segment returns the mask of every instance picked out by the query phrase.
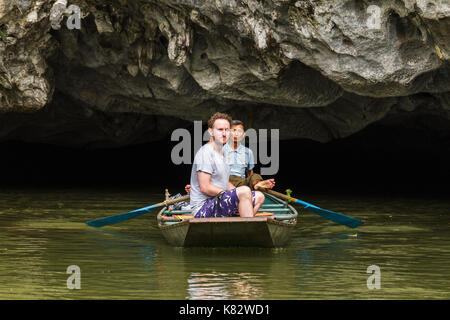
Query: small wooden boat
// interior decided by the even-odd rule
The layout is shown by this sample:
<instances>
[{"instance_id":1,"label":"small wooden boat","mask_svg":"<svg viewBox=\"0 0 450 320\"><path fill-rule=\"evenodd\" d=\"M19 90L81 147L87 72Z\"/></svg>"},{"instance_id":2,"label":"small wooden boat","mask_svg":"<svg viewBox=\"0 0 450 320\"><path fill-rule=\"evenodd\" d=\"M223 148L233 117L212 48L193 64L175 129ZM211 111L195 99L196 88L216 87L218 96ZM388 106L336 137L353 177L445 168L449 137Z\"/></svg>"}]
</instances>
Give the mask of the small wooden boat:
<instances>
[{"instance_id":1,"label":"small wooden boat","mask_svg":"<svg viewBox=\"0 0 450 320\"><path fill-rule=\"evenodd\" d=\"M169 243L177 247L218 247L235 246L268 247L281 247L286 245L289 241L293 230L296 225L298 214L295 208L284 201L274 196L265 193L265 201L258 212L258 216L250 218L245 218L237 216L216 218L194 218L189 210L168 210L168 207L164 207L157 215L158 225L164 236Z\"/></svg>"}]
</instances>

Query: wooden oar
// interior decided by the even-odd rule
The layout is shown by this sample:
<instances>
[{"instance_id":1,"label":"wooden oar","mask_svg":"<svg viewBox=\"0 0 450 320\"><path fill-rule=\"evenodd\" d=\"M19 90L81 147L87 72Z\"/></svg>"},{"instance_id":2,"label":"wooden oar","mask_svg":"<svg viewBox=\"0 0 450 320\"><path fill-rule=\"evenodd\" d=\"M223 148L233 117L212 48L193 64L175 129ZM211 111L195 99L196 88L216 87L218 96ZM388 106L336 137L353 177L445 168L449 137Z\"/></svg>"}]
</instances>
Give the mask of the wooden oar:
<instances>
[{"instance_id":1,"label":"wooden oar","mask_svg":"<svg viewBox=\"0 0 450 320\"><path fill-rule=\"evenodd\" d=\"M285 200L295 202L302 205L306 209L323 217L337 223L345 225L351 228L355 228L364 223L363 222L354 218L346 216L340 213L335 212L328 210L326 210L298 199L289 196L269 189L264 190L264 191L277 197L285 199Z\"/></svg>"},{"instance_id":2,"label":"wooden oar","mask_svg":"<svg viewBox=\"0 0 450 320\"><path fill-rule=\"evenodd\" d=\"M150 212L155 208L166 206L189 199L191 197L188 195L179 198L162 202L149 206L134 210L129 212L116 215L99 219L86 222L89 225L95 227L101 227L107 225L115 224L123 221L131 219Z\"/></svg>"}]
</instances>

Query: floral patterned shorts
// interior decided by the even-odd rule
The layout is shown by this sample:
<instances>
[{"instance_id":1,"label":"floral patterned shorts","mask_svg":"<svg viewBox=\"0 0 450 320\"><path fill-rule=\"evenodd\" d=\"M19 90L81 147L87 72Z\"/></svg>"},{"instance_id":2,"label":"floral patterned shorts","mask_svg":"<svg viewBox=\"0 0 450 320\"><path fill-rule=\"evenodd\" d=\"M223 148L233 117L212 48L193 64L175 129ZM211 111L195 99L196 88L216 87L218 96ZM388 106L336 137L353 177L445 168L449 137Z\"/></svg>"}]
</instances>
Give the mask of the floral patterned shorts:
<instances>
[{"instance_id":1,"label":"floral patterned shorts","mask_svg":"<svg viewBox=\"0 0 450 320\"><path fill-rule=\"evenodd\" d=\"M198 211L195 215L195 218L223 217L227 217L233 214L238 212L238 207L239 201L238 197L236 193L236 189L234 188L218 195L206 201L203 205ZM255 205L255 191L252 191L253 205Z\"/></svg>"}]
</instances>

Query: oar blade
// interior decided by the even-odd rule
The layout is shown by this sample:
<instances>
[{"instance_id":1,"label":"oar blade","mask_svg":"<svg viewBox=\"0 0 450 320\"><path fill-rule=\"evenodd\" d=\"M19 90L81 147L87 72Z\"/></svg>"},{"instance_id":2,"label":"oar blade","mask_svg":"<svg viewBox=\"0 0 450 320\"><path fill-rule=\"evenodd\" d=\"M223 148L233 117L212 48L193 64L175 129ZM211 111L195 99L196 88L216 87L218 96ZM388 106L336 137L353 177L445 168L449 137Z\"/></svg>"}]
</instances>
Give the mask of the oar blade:
<instances>
[{"instance_id":1,"label":"oar blade","mask_svg":"<svg viewBox=\"0 0 450 320\"><path fill-rule=\"evenodd\" d=\"M307 204L306 206L304 201L296 201L306 207L304 208L323 217L334 222L345 225L351 228L355 228L363 224L363 222L357 219L335 212L317 207L317 206Z\"/></svg>"},{"instance_id":2,"label":"oar blade","mask_svg":"<svg viewBox=\"0 0 450 320\"><path fill-rule=\"evenodd\" d=\"M128 220L147 213L151 211L153 211L151 210L157 206L155 205L151 206L150 206L135 210L129 212L116 215L99 219L86 222L89 226L97 227L102 227L102 226L115 224L123 221Z\"/></svg>"}]
</instances>

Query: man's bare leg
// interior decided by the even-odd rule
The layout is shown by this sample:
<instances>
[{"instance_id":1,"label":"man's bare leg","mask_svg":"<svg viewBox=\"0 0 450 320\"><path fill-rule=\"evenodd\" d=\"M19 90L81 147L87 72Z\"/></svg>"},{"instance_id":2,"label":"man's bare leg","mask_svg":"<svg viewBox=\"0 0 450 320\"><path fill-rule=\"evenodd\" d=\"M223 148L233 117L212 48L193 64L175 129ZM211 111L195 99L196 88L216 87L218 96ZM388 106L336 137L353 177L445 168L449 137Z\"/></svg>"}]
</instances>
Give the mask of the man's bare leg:
<instances>
[{"instance_id":1,"label":"man's bare leg","mask_svg":"<svg viewBox=\"0 0 450 320\"><path fill-rule=\"evenodd\" d=\"M252 194L251 189L247 186L242 186L237 188L236 189L236 193L239 200L238 208L239 212L240 217L253 217L254 215Z\"/></svg>"}]
</instances>

